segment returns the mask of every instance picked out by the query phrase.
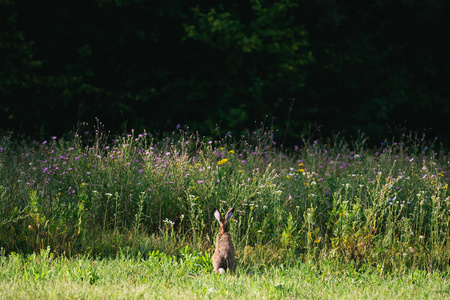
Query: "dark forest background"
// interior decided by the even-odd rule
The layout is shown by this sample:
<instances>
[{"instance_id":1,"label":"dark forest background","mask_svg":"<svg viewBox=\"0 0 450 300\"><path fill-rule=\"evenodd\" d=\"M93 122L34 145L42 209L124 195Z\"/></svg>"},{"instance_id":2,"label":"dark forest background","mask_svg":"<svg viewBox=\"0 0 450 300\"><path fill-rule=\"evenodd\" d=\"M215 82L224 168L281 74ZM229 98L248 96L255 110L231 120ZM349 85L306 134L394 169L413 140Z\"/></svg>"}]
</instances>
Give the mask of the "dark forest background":
<instances>
[{"instance_id":1,"label":"dark forest background","mask_svg":"<svg viewBox=\"0 0 450 300\"><path fill-rule=\"evenodd\" d=\"M288 141L293 141L319 127L322 135L339 133L350 136L363 131L375 141L407 131L425 132L446 142L450 140L449 122L450 118L450 2L442 0L382 0L360 1L314 0L244 1L240 0L204 1L182 0L109 0L45 1L0 0L0 129L21 132L34 137L61 134L75 129L78 123L98 117L109 129L119 132L131 129L164 132L187 126L204 134L231 133L236 134L262 126L261 122L285 135Z\"/></svg>"}]
</instances>

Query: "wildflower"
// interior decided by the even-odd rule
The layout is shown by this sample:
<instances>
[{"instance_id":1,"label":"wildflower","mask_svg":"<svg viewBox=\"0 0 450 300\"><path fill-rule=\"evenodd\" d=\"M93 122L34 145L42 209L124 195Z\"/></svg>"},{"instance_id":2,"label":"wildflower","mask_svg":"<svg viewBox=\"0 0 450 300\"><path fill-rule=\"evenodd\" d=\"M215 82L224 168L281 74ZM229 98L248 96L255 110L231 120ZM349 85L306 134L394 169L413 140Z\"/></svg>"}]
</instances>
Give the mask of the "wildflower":
<instances>
[{"instance_id":1,"label":"wildflower","mask_svg":"<svg viewBox=\"0 0 450 300\"><path fill-rule=\"evenodd\" d=\"M303 169L299 169L298 172L303 173L306 171Z\"/></svg>"},{"instance_id":2,"label":"wildflower","mask_svg":"<svg viewBox=\"0 0 450 300\"><path fill-rule=\"evenodd\" d=\"M198 180L198 184L203 184L203 181L202 180Z\"/></svg>"},{"instance_id":3,"label":"wildflower","mask_svg":"<svg viewBox=\"0 0 450 300\"><path fill-rule=\"evenodd\" d=\"M226 163L227 161L228 163L228 158L227 160L226 158L221 160L217 163L220 165L222 165Z\"/></svg>"},{"instance_id":4,"label":"wildflower","mask_svg":"<svg viewBox=\"0 0 450 300\"><path fill-rule=\"evenodd\" d=\"M175 223L167 218L163 220L163 223L169 224L173 226L174 224Z\"/></svg>"}]
</instances>

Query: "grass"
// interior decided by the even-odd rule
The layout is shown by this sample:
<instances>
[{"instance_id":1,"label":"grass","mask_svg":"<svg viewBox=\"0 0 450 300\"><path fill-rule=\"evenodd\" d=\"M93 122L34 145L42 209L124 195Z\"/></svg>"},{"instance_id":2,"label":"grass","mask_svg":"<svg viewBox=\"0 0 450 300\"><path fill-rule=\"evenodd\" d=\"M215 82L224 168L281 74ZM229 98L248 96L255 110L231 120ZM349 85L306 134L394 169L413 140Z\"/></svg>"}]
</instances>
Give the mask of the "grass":
<instances>
[{"instance_id":1,"label":"grass","mask_svg":"<svg viewBox=\"0 0 450 300\"><path fill-rule=\"evenodd\" d=\"M432 274L422 271L409 272L402 275L380 275L375 272L358 272L350 268L338 271L330 265L324 264L319 268L315 265L301 263L288 267L280 265L261 270L251 267L246 269L240 268L236 274L213 274L211 264L197 265L198 259L192 257L176 258L153 252L147 259L119 255L115 258L93 260L85 256L69 259L60 256L55 258L49 250L44 250L40 253L26 256L15 254L0 257L2 272L0 276L0 298L5 299L47 299L51 298L60 299L121 299L125 298L152 299L310 299L447 299L450 292L450 282L446 273L436 272Z\"/></svg>"},{"instance_id":2,"label":"grass","mask_svg":"<svg viewBox=\"0 0 450 300\"><path fill-rule=\"evenodd\" d=\"M259 130L237 139L229 136L218 139L180 132L159 140L146 132L132 132L119 136L109 136L100 123L93 130L81 129L62 138L52 137L44 141L31 141L6 134L0 139L0 246L6 254L13 252L32 255L48 248L53 254L68 258L83 255L97 259L115 258L121 251L146 260L154 250L177 259L197 253L212 253L218 225L212 214L214 206L224 211L233 206L237 210L231 228L239 267L258 271L283 264L291 266L305 263L319 266L325 261L337 266L348 266L358 271L376 270L377 275L446 272L450 258L450 196L448 191L449 171L448 154L440 150L435 141L412 135L406 135L374 147L368 147L367 138L363 134L351 143L339 138L330 140L300 141L298 146L287 149L276 145L273 133Z\"/></svg>"}]
</instances>

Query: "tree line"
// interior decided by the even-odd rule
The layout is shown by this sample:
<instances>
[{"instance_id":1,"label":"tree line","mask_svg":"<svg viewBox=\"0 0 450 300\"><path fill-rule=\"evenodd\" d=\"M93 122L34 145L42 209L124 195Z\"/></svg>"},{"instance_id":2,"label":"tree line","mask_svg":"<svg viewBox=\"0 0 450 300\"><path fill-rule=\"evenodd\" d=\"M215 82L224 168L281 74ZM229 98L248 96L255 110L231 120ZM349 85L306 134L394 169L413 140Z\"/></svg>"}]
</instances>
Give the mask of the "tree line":
<instances>
[{"instance_id":1,"label":"tree line","mask_svg":"<svg viewBox=\"0 0 450 300\"><path fill-rule=\"evenodd\" d=\"M288 140L294 140L318 127L325 136L340 132L351 135L360 130L379 140L403 130L426 130L444 140L450 139L446 124L450 111L449 59L450 47L446 40L450 26L448 1L405 0L399 1L273 0L229 1L157 0L114 0L48 1L0 0L0 129L22 131L30 135L59 134L74 129L78 122L98 118L115 132L126 129L168 131L184 125L207 134L231 132L237 134L264 125L283 133Z\"/></svg>"}]
</instances>

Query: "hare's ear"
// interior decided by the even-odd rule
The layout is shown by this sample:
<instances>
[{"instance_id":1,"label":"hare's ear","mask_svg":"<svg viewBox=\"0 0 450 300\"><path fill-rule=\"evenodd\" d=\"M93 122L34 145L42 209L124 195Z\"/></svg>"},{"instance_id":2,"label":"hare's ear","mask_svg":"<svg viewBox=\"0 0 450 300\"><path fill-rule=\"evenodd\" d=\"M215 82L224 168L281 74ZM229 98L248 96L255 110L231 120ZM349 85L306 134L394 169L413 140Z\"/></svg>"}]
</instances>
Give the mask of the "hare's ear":
<instances>
[{"instance_id":1,"label":"hare's ear","mask_svg":"<svg viewBox=\"0 0 450 300\"><path fill-rule=\"evenodd\" d=\"M214 214L215 218L219 221L220 224L221 222L221 215L219 211L215 208L214 210Z\"/></svg>"},{"instance_id":2,"label":"hare's ear","mask_svg":"<svg viewBox=\"0 0 450 300\"><path fill-rule=\"evenodd\" d=\"M226 220L228 221L233 217L234 209L235 208L230 208L226 215Z\"/></svg>"}]
</instances>

